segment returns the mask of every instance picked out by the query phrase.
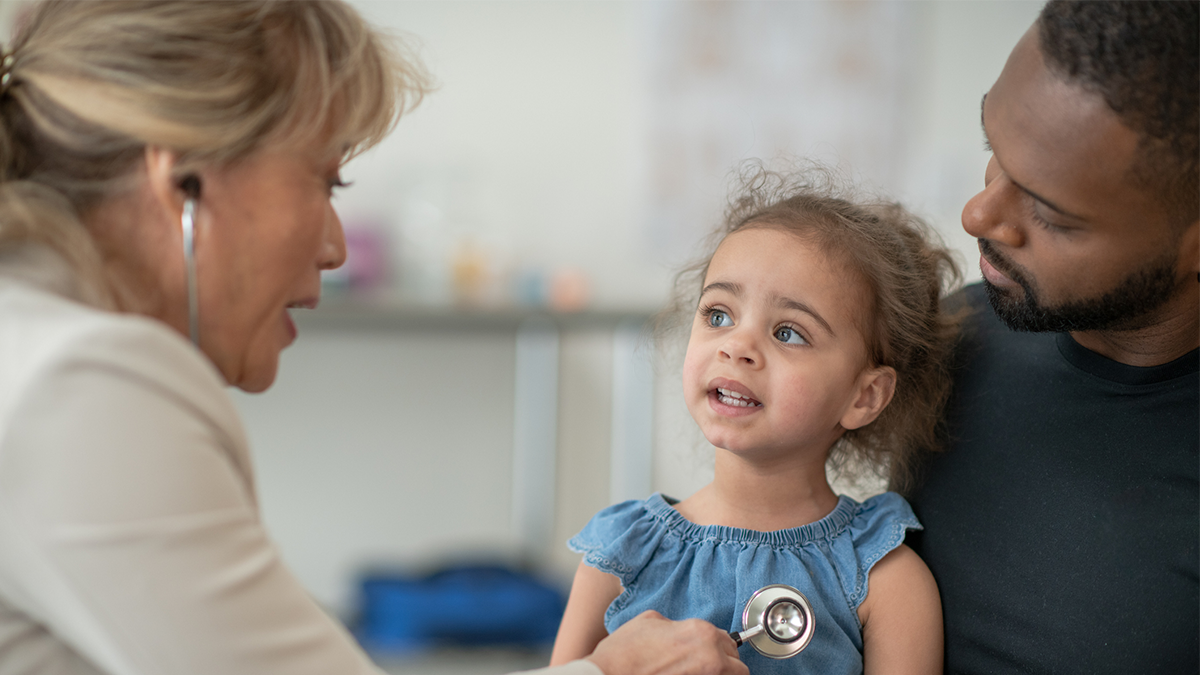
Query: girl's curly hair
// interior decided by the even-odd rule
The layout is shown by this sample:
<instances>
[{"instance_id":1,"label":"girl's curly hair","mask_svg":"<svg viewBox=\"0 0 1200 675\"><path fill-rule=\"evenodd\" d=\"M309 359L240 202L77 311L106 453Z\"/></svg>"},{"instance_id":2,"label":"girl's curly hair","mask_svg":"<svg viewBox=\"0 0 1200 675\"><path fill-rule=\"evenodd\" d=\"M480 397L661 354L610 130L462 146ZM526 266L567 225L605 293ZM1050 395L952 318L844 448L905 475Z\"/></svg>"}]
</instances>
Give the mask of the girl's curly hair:
<instances>
[{"instance_id":1,"label":"girl's curly hair","mask_svg":"<svg viewBox=\"0 0 1200 675\"><path fill-rule=\"evenodd\" d=\"M847 432L831 449L828 464L834 471L853 477L865 471L888 476L894 489L904 489L911 479L913 460L920 452L939 449L939 422L950 388L949 354L957 333L957 319L943 311L943 295L956 287L962 278L950 252L928 225L896 203L863 197L830 169L811 163L789 173L769 170L756 160L741 165L723 224L710 236L704 257L676 275L674 302L658 319L659 336L671 335L690 325L712 254L727 235L747 227L772 227L796 233L842 261L862 278L869 292L867 311L860 324L873 365L891 366L897 375L894 399L873 423Z\"/></svg>"}]
</instances>

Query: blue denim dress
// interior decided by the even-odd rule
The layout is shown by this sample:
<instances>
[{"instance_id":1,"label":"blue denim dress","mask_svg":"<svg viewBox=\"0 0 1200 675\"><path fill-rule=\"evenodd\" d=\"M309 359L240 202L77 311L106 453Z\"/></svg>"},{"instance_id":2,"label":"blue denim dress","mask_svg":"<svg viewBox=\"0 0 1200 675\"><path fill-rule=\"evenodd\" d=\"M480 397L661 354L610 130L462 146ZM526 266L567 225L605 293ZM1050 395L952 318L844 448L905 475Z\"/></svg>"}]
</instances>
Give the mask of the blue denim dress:
<instances>
[{"instance_id":1,"label":"blue denim dress","mask_svg":"<svg viewBox=\"0 0 1200 675\"><path fill-rule=\"evenodd\" d=\"M862 674L862 628L856 611L868 592L868 574L874 564L902 543L908 530L922 529L906 500L891 491L860 502L841 495L835 509L821 520L796 528L767 532L722 526L702 526L689 522L672 507L676 501L657 493L642 501L627 501L602 510L567 544L590 566L619 577L624 589L605 613L605 626L610 633L643 611L653 609L672 619L702 618L728 631L742 631L742 612L751 595L767 584L781 583L795 587L810 600L814 612L815 634L805 650L786 660L769 659L744 643L738 653L753 675L776 673Z\"/></svg>"}]
</instances>

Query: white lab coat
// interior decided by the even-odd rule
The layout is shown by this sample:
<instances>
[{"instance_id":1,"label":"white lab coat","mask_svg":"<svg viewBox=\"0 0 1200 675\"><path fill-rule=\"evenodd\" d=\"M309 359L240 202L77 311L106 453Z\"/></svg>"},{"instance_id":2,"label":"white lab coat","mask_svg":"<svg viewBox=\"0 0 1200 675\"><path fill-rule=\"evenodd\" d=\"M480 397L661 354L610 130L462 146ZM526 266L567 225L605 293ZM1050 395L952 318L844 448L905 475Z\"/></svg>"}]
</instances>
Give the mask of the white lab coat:
<instances>
[{"instance_id":1,"label":"white lab coat","mask_svg":"<svg viewBox=\"0 0 1200 675\"><path fill-rule=\"evenodd\" d=\"M180 335L153 319L96 310L22 281L6 280L0 264L0 675L380 675L344 628L312 600L286 567L261 523L245 433L218 370ZM603 675L593 664L581 662L550 670L556 675Z\"/></svg>"}]
</instances>

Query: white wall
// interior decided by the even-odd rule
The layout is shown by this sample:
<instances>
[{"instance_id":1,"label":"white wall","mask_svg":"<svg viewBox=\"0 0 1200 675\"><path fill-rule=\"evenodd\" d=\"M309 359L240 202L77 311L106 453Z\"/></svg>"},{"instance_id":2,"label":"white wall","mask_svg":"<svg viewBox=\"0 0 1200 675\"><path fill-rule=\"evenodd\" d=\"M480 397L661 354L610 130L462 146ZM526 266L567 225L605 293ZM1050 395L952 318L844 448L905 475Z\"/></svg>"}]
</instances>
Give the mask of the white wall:
<instances>
[{"instance_id":1,"label":"white wall","mask_svg":"<svg viewBox=\"0 0 1200 675\"><path fill-rule=\"evenodd\" d=\"M402 37L419 47L421 56L435 76L439 88L379 148L349 166L346 174L356 184L340 202L349 226L357 220L386 221L399 235L404 275L421 275L423 290L443 279L457 243L470 239L482 246L494 268L534 268L549 273L566 267L584 272L592 279L597 302L603 305L645 304L656 299L667 271L643 253L635 204L638 198L639 100L637 52L634 48L636 4L623 2L512 0L416 1L404 2L357 2L364 15L376 24L403 31Z\"/></svg>"},{"instance_id":2,"label":"white wall","mask_svg":"<svg viewBox=\"0 0 1200 675\"><path fill-rule=\"evenodd\" d=\"M252 442L264 519L293 569L321 602L344 610L351 577L364 566L395 562L425 565L444 555L509 549L512 416L513 336L483 331L474 335L443 331L321 331L301 324L302 338L284 356L276 385L266 394L236 396Z\"/></svg>"},{"instance_id":3,"label":"white wall","mask_svg":"<svg viewBox=\"0 0 1200 675\"><path fill-rule=\"evenodd\" d=\"M590 275L597 304L630 308L657 305L666 295L670 266L646 241L648 100L643 61L648 9L638 2L495 1L356 2L371 21L416 35L441 86L383 145L350 165L346 174L356 185L336 202L348 223L382 221L396 234L408 282L435 288L458 236L473 236L489 248L495 265L580 268ZM349 604L352 576L364 563L429 561L451 552L491 549L512 553L511 507L513 336L504 331L306 329L284 358L279 382L267 395L238 397L255 450L265 518L290 565L319 599L339 611ZM957 214L981 183L985 157L979 125L979 100L999 72L1011 47L1036 16L1038 2L946 1L906 4L907 87L894 184L882 186L930 217L962 254L969 276L976 276L974 242L960 233ZM556 535L564 539L607 502L612 337L603 331L581 330L564 335L561 351ZM665 363L655 399L654 488L683 497L708 479L710 461L680 399L676 371ZM561 550L548 561L554 570L568 572L576 559Z\"/></svg>"},{"instance_id":4,"label":"white wall","mask_svg":"<svg viewBox=\"0 0 1200 675\"><path fill-rule=\"evenodd\" d=\"M947 0L917 3L923 17L922 72L912 93L913 123L908 132L910 161L908 174L897 191L907 204L933 220L947 243L962 253L963 270L969 280L979 278L977 245L961 228L960 217L965 201L981 189L988 155L983 148L980 104L983 97L1000 72L1014 43L1033 23L1043 3L1024 0Z\"/></svg>"}]
</instances>

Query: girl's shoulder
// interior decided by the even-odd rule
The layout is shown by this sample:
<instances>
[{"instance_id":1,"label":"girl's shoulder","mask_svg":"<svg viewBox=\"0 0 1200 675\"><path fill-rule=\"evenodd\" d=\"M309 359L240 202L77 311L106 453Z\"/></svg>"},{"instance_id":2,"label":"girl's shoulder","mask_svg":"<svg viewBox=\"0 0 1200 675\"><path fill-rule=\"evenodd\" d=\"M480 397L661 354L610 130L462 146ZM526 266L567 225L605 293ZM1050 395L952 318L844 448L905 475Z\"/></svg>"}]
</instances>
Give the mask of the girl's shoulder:
<instances>
[{"instance_id":1,"label":"girl's shoulder","mask_svg":"<svg viewBox=\"0 0 1200 675\"><path fill-rule=\"evenodd\" d=\"M584 554L584 562L602 571L624 578L635 570L634 560L639 560L656 547L658 542L669 528L672 514L678 515L672 506L675 500L656 493L643 500L628 500L608 507L595 514L579 533L568 541L568 547L574 552Z\"/></svg>"},{"instance_id":2,"label":"girl's shoulder","mask_svg":"<svg viewBox=\"0 0 1200 675\"><path fill-rule=\"evenodd\" d=\"M853 513L842 538L831 547L831 561L838 570L838 576L851 608L856 610L866 597L870 572L875 565L889 553L902 545L908 532L923 530L922 526L906 500L895 492L886 492L867 499L860 503L846 496L840 498L842 504L849 505Z\"/></svg>"},{"instance_id":3,"label":"girl's shoulder","mask_svg":"<svg viewBox=\"0 0 1200 675\"><path fill-rule=\"evenodd\" d=\"M896 492L885 492L860 502L845 496L840 497L841 503L850 505L853 515L848 524L846 529L857 550L866 547L879 550L877 555L871 562L878 559L902 543L907 532L911 530L919 530L923 528L907 501Z\"/></svg>"}]
</instances>

